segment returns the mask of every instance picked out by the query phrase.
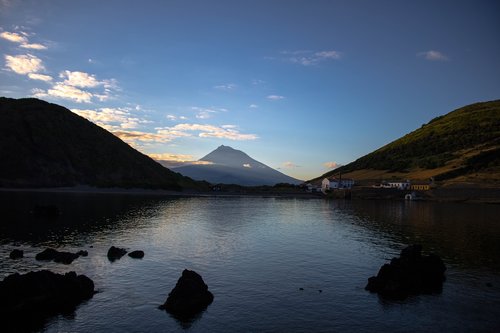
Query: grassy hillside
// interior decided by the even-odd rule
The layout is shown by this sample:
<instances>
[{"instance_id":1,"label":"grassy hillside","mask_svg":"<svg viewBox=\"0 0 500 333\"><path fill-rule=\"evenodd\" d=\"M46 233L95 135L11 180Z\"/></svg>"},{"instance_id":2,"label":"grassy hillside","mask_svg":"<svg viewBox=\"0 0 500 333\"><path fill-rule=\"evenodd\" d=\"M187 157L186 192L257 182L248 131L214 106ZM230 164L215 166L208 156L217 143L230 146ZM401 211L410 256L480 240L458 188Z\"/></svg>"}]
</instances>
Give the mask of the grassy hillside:
<instances>
[{"instance_id":1,"label":"grassy hillside","mask_svg":"<svg viewBox=\"0 0 500 333\"><path fill-rule=\"evenodd\" d=\"M36 99L20 99L0 98L0 161L0 187L50 187L84 185L103 187L119 187L128 188L135 187L179 190L185 187L198 187L197 183L188 178L167 169L134 149L109 132L61 106Z\"/></svg>"},{"instance_id":2,"label":"grassy hillside","mask_svg":"<svg viewBox=\"0 0 500 333\"><path fill-rule=\"evenodd\" d=\"M325 174L318 178L319 179L341 173L359 180L368 180L387 179L393 177L421 180L433 177L438 181L473 181L481 182L488 181L500 182L500 100L472 104L431 120L428 124L349 164Z\"/></svg>"}]
</instances>

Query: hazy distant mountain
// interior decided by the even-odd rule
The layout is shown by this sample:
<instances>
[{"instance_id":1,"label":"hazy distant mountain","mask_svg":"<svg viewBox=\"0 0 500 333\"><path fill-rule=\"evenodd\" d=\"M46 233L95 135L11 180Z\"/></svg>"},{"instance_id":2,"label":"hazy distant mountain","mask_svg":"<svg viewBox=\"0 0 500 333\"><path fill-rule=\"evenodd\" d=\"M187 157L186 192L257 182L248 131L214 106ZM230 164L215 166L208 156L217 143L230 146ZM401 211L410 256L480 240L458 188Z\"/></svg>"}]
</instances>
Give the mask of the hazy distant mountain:
<instances>
[{"instance_id":1,"label":"hazy distant mountain","mask_svg":"<svg viewBox=\"0 0 500 333\"><path fill-rule=\"evenodd\" d=\"M416 130L362 157L351 163L329 172L311 181L319 181L324 178L340 173L347 177L351 177L357 180L376 180L392 178L426 180L433 176L437 181L464 182L481 183L487 185L500 185L500 100L472 104L433 119Z\"/></svg>"},{"instance_id":2,"label":"hazy distant mountain","mask_svg":"<svg viewBox=\"0 0 500 333\"><path fill-rule=\"evenodd\" d=\"M184 187L194 187L199 186L192 180L165 168L147 156L137 151L109 132L61 106L32 98L26 99L0 98L0 187L52 187L82 185L105 187L132 187L173 189L178 190Z\"/></svg>"},{"instance_id":3,"label":"hazy distant mountain","mask_svg":"<svg viewBox=\"0 0 500 333\"><path fill-rule=\"evenodd\" d=\"M236 184L246 186L273 185L280 183L300 184L302 181L286 175L264 164L253 159L245 153L227 146L222 145L198 161L206 163L189 165L173 168L173 170L196 180L205 180L211 183Z\"/></svg>"}]
</instances>

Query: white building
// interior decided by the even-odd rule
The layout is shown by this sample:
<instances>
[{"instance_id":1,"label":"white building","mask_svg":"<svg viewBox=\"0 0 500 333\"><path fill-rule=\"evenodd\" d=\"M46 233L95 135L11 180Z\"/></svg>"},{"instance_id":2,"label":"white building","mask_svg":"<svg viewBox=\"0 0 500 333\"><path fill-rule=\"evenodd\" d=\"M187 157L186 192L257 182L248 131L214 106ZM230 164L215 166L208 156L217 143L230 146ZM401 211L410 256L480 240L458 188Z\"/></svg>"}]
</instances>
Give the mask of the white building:
<instances>
[{"instance_id":1,"label":"white building","mask_svg":"<svg viewBox=\"0 0 500 333\"><path fill-rule=\"evenodd\" d=\"M356 182L352 179L343 178L341 179L331 178L333 179L324 178L322 182L322 191L324 192L328 190L339 189L350 189L355 183Z\"/></svg>"},{"instance_id":2,"label":"white building","mask_svg":"<svg viewBox=\"0 0 500 333\"><path fill-rule=\"evenodd\" d=\"M390 187L388 188L396 188L400 190L405 190L410 189L411 184L409 180L405 181L389 182L386 184Z\"/></svg>"}]
</instances>

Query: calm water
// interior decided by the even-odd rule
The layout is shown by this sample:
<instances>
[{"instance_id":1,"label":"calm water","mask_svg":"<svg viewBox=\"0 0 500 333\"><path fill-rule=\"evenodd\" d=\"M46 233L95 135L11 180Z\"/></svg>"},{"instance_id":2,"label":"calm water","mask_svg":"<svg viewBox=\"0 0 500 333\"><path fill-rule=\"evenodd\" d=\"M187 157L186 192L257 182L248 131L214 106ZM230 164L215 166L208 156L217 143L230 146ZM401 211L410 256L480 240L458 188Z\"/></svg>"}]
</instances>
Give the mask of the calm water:
<instances>
[{"instance_id":1,"label":"calm water","mask_svg":"<svg viewBox=\"0 0 500 333\"><path fill-rule=\"evenodd\" d=\"M46 332L367 332L381 331L390 332L494 332L500 325L500 207L491 205L451 204L416 202L331 201L264 198L170 198L98 195L24 194L5 194L0 195L3 215L0 224L0 278L9 274L45 268L59 272L74 270L93 279L99 292L90 300L80 305L72 316L51 318L42 329ZM403 302L387 302L364 290L367 278L377 273L379 267L406 245L415 242L423 244L425 249L440 254L448 266L443 294L414 297ZM178 321L157 307L164 302L185 267L201 274L216 299L198 318L188 323ZM90 256L77 259L71 265L37 262L33 256L48 246L70 251L87 249ZM105 256L110 245L145 250L146 256L141 260L125 257L112 263ZM55 204L62 208L62 217L52 221L33 218L29 212L35 204ZM8 253L15 247L25 250L25 258L15 261L8 259Z\"/></svg>"}]
</instances>

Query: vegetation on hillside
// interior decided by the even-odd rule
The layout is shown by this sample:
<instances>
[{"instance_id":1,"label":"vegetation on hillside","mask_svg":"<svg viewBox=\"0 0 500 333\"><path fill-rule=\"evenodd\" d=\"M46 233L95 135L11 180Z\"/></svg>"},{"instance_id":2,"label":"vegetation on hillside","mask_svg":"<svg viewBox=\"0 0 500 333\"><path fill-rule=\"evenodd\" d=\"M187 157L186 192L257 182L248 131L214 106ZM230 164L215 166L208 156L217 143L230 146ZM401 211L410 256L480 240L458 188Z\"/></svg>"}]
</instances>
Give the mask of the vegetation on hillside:
<instances>
[{"instance_id":1,"label":"vegetation on hillside","mask_svg":"<svg viewBox=\"0 0 500 333\"><path fill-rule=\"evenodd\" d=\"M178 190L187 187L194 188L202 185L165 168L147 156L137 151L109 132L61 106L32 98L20 99L0 98L0 130L2 134L0 141L0 187L49 187L87 185L102 187L143 188L152 188Z\"/></svg>"},{"instance_id":2,"label":"vegetation on hillside","mask_svg":"<svg viewBox=\"0 0 500 333\"><path fill-rule=\"evenodd\" d=\"M347 173L363 169L386 170L390 172L407 173L413 170L422 169L439 169L457 160L461 161L453 164L453 169L437 175L436 180L450 179L466 174L500 166L500 100L473 104L456 110L446 115L435 118L420 128L353 162L323 175L322 177L327 177L339 173Z\"/></svg>"}]
</instances>

